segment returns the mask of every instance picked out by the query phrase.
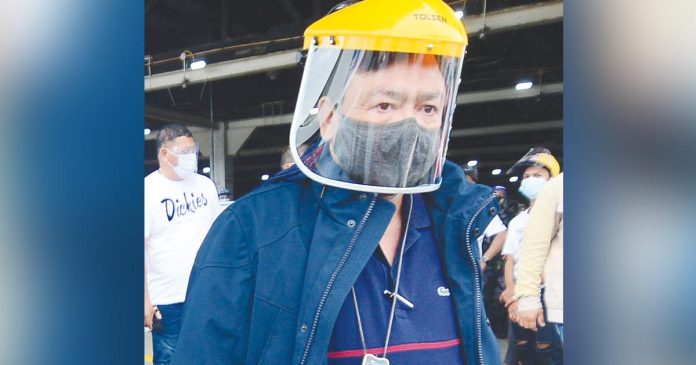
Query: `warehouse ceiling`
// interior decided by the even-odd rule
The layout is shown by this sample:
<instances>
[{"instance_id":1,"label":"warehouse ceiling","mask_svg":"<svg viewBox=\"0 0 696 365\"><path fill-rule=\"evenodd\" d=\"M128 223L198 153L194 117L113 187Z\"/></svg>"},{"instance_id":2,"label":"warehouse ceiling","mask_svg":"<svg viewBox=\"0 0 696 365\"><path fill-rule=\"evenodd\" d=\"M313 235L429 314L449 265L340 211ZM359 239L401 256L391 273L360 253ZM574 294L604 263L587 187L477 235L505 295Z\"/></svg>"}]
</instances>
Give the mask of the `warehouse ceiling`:
<instances>
[{"instance_id":1,"label":"warehouse ceiling","mask_svg":"<svg viewBox=\"0 0 696 365\"><path fill-rule=\"evenodd\" d=\"M533 146L547 146L562 163L563 149L562 127L563 111L563 22L559 20L481 32L471 35L459 92L478 95L491 90L512 90L519 81L531 81L542 89L531 97L518 97L498 92L493 100L461 103L456 110L448 158L460 164L478 159L481 180L483 184L514 186L505 175L493 176L490 171L497 168L505 170ZM178 57L184 49L196 54L205 54L209 65L220 62L299 48L304 28L322 16L340 1L308 0L197 0L146 0L145 56L146 60L145 75L155 75L181 69L181 62ZM252 118L280 116L293 112L302 72L300 65L212 81L191 84L183 88L179 85L146 92L145 127L155 131L165 123L174 121L193 126L210 126L211 117L216 122L229 121L229 127L234 128L235 122ZM289 124L257 127L235 156L227 156L228 185L232 183L235 198L247 192L260 183L262 174L274 174L278 169L281 150L288 142ZM559 1L488 0L485 5L487 15ZM483 14L484 0L446 1L456 10L464 9L465 19ZM156 170L154 141L147 140L145 173Z\"/></svg>"}]
</instances>

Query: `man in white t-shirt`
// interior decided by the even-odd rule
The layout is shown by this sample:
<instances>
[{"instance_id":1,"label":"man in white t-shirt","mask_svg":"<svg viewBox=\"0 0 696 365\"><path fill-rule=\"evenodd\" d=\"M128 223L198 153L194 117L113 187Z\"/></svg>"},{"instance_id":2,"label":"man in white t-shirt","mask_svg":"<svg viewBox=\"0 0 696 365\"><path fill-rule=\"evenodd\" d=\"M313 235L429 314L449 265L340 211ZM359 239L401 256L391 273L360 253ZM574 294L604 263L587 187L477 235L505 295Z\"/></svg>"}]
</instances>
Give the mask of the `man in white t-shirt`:
<instances>
[{"instance_id":1,"label":"man in white t-shirt","mask_svg":"<svg viewBox=\"0 0 696 365\"><path fill-rule=\"evenodd\" d=\"M217 190L213 182L207 177L197 174L197 160L198 146L195 142L191 133L186 127L176 124L172 124L163 128L157 135L157 144L159 169L144 178L145 200L144 204L145 216L145 308L144 319L145 325L153 330L153 342L154 364L159 365L168 364L178 338L184 301L189 277L196 254L218 212L219 206Z\"/></svg>"},{"instance_id":2,"label":"man in white t-shirt","mask_svg":"<svg viewBox=\"0 0 696 365\"><path fill-rule=\"evenodd\" d=\"M511 261L512 273L510 277L512 279L511 283L514 283L518 277L517 267L519 262L523 238L525 230L529 217L529 209L526 209L513 218L508 225L508 234L501 254L506 257L510 257Z\"/></svg>"},{"instance_id":3,"label":"man in white t-shirt","mask_svg":"<svg viewBox=\"0 0 696 365\"><path fill-rule=\"evenodd\" d=\"M487 264L491 259L498 255L506 239L507 233L507 228L497 214L482 233L477 239L479 250L479 252L483 252L483 243L484 239L494 237L493 241L485 252L481 255L482 266L482 270L486 270Z\"/></svg>"}]
</instances>

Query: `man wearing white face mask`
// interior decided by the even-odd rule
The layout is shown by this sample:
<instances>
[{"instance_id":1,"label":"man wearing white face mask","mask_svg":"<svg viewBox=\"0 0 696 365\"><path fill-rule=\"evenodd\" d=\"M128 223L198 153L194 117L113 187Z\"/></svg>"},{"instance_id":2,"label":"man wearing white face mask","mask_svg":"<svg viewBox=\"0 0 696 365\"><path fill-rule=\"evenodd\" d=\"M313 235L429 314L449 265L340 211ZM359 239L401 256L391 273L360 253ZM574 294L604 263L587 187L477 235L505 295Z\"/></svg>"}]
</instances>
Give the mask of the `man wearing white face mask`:
<instances>
[{"instance_id":1,"label":"man wearing white face mask","mask_svg":"<svg viewBox=\"0 0 696 365\"><path fill-rule=\"evenodd\" d=\"M218 212L218 197L215 185L209 178L196 173L198 147L190 131L182 125L172 124L163 128L157 135L157 145L159 169L145 177L145 298L144 325L152 330L153 339L154 364L168 364L179 334L181 314L190 272L198 249Z\"/></svg>"},{"instance_id":2,"label":"man wearing white face mask","mask_svg":"<svg viewBox=\"0 0 696 365\"><path fill-rule=\"evenodd\" d=\"M531 212L534 208L537 196L550 178L559 174L560 166L548 149L541 147L534 147L509 169L507 174L522 175L522 180L518 191L530 201L530 208L523 211L510 221L508 228L508 235L501 254L506 257L505 272L505 283L506 289L501 295L501 300L508 306L510 321L518 322L517 304L511 304L515 295L514 287L519 277L519 263L521 255L523 239ZM554 334L550 328L541 328L536 332L526 329L515 323L511 323L510 329L508 353L505 362L512 364L557 364L562 363L562 357Z\"/></svg>"}]
</instances>

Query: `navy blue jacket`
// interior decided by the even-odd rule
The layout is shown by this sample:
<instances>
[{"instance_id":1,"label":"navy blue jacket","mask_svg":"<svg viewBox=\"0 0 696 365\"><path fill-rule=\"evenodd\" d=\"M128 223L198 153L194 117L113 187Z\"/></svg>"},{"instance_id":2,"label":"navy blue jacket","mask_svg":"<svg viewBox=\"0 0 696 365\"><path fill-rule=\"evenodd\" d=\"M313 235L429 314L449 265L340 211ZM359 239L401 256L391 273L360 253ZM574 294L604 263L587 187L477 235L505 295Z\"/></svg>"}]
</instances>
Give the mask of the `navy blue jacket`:
<instances>
[{"instance_id":1,"label":"navy blue jacket","mask_svg":"<svg viewBox=\"0 0 696 365\"><path fill-rule=\"evenodd\" d=\"M363 193L325 186L313 182L296 171L261 187L237 201L219 216L199 250L190 278L180 336L172 361L173 365L217 364L326 364L328 346L334 323L351 287L376 248L395 210L395 206L375 194ZM489 187L467 184L460 167L448 161L444 166L442 186L437 191L425 194L427 206L432 218L435 241L442 258L456 312L464 357L468 364L500 364L497 344L488 324L482 301L481 276L476 239L497 212L497 200Z\"/></svg>"}]
</instances>

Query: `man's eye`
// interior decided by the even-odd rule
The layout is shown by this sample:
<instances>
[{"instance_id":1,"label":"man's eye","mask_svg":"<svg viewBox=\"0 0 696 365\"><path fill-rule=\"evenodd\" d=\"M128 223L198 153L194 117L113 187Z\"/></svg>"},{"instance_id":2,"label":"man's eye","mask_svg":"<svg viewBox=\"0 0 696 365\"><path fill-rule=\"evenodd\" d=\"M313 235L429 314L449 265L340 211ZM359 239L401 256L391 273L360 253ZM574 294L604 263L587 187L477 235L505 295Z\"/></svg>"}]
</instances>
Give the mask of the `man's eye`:
<instances>
[{"instance_id":1,"label":"man's eye","mask_svg":"<svg viewBox=\"0 0 696 365\"><path fill-rule=\"evenodd\" d=\"M426 105L425 107L424 105L423 111L428 114L432 114L437 112L437 108L434 106L430 105Z\"/></svg>"},{"instance_id":2,"label":"man's eye","mask_svg":"<svg viewBox=\"0 0 696 365\"><path fill-rule=\"evenodd\" d=\"M386 111L390 109L390 104L388 103L381 103L377 105L377 106L380 111Z\"/></svg>"}]
</instances>

